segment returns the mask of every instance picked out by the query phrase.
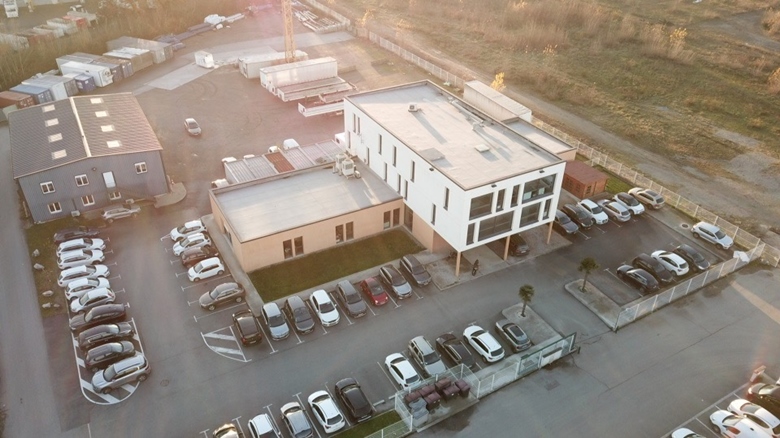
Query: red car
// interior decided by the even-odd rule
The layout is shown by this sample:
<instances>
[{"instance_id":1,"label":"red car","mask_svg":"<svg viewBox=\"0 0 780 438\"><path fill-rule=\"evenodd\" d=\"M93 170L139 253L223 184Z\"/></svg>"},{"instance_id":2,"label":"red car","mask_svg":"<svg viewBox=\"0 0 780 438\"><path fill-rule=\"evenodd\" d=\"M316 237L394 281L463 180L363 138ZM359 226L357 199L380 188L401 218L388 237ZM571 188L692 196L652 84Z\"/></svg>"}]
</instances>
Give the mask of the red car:
<instances>
[{"instance_id":1,"label":"red car","mask_svg":"<svg viewBox=\"0 0 780 438\"><path fill-rule=\"evenodd\" d=\"M388 299L388 296L383 286L376 277L369 277L359 283L359 287L370 302L375 306L381 306L387 303Z\"/></svg>"}]
</instances>

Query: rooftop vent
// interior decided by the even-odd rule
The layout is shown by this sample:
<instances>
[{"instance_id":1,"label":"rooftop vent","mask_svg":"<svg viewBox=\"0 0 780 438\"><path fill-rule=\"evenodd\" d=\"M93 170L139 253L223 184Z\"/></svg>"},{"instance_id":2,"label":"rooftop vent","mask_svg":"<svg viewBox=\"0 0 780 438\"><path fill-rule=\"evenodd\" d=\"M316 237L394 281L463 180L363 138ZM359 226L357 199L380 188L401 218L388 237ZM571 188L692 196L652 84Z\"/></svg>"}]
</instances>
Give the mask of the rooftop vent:
<instances>
[{"instance_id":1,"label":"rooftop vent","mask_svg":"<svg viewBox=\"0 0 780 438\"><path fill-rule=\"evenodd\" d=\"M475 148L476 150L483 153L489 151L490 149L487 145L483 144L478 144L480 145L476 145Z\"/></svg>"},{"instance_id":2,"label":"rooftop vent","mask_svg":"<svg viewBox=\"0 0 780 438\"><path fill-rule=\"evenodd\" d=\"M64 150L57 150L59 151L52 152L52 159L54 160L66 157L67 155L67 151L63 149Z\"/></svg>"},{"instance_id":3,"label":"rooftop vent","mask_svg":"<svg viewBox=\"0 0 780 438\"><path fill-rule=\"evenodd\" d=\"M411 112L418 112L420 109L419 105L415 103L410 103L409 106L408 111Z\"/></svg>"}]
</instances>

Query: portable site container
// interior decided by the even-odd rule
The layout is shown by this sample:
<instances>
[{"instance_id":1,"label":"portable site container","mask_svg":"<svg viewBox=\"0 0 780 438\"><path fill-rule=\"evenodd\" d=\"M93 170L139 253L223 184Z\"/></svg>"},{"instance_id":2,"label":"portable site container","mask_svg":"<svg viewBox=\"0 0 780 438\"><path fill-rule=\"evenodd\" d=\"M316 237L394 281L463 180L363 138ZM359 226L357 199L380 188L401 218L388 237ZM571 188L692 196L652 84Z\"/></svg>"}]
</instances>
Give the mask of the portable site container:
<instances>
[{"instance_id":1,"label":"portable site container","mask_svg":"<svg viewBox=\"0 0 780 438\"><path fill-rule=\"evenodd\" d=\"M87 74L95 79L94 84L99 87L103 87L113 83L113 78L110 69L106 67L97 65L71 61L64 64L59 68L63 74L72 73L80 73Z\"/></svg>"},{"instance_id":2,"label":"portable site container","mask_svg":"<svg viewBox=\"0 0 780 438\"><path fill-rule=\"evenodd\" d=\"M129 61L116 58L111 58L103 56L81 52L76 52L68 56L74 58L70 60L108 67L111 71L114 82L119 82L133 74L132 67Z\"/></svg>"},{"instance_id":3,"label":"portable site container","mask_svg":"<svg viewBox=\"0 0 780 438\"><path fill-rule=\"evenodd\" d=\"M124 78L124 74L120 64L117 62L105 62L101 60L96 59L89 64L93 65L106 67L110 70L112 77L114 83L121 82Z\"/></svg>"},{"instance_id":4,"label":"portable site container","mask_svg":"<svg viewBox=\"0 0 780 438\"><path fill-rule=\"evenodd\" d=\"M43 79L37 78L33 78L22 81L22 84L25 85L34 86L43 88L48 89L51 93L53 100L62 100L67 98L68 96L67 92L63 84L59 82L54 83L50 81Z\"/></svg>"},{"instance_id":5,"label":"portable site container","mask_svg":"<svg viewBox=\"0 0 780 438\"><path fill-rule=\"evenodd\" d=\"M71 73L67 74L63 74L63 77L72 78L75 82L78 90L83 93L90 92L96 89L94 78L88 75L79 73Z\"/></svg>"},{"instance_id":6,"label":"portable site container","mask_svg":"<svg viewBox=\"0 0 780 438\"><path fill-rule=\"evenodd\" d=\"M238 59L239 70L245 77L251 79L260 77L260 69L263 68L285 63L285 53L281 52L271 52L271 53L252 55L240 57ZM308 60L308 54L300 50L296 50L295 55L297 60Z\"/></svg>"},{"instance_id":7,"label":"portable site container","mask_svg":"<svg viewBox=\"0 0 780 438\"><path fill-rule=\"evenodd\" d=\"M69 21L74 23L78 29L85 29L89 27L90 26L88 21L86 18L82 17L68 15L64 15L66 16L60 17L64 20Z\"/></svg>"},{"instance_id":8,"label":"portable site container","mask_svg":"<svg viewBox=\"0 0 780 438\"><path fill-rule=\"evenodd\" d=\"M143 39L125 36L106 42L108 50L116 50L123 47L148 50L152 53L154 63L157 64L162 63L173 58L174 49L172 44L164 42Z\"/></svg>"},{"instance_id":9,"label":"portable site container","mask_svg":"<svg viewBox=\"0 0 780 438\"><path fill-rule=\"evenodd\" d=\"M49 34L42 34L36 33L31 30L26 30L15 33L17 35L26 38L30 46L31 46L49 41L54 40L54 36Z\"/></svg>"},{"instance_id":10,"label":"portable site container","mask_svg":"<svg viewBox=\"0 0 780 438\"><path fill-rule=\"evenodd\" d=\"M60 18L54 18L46 21L46 24L57 27L63 28L65 33L69 35L75 34L79 31L78 27L74 22Z\"/></svg>"},{"instance_id":11,"label":"portable site container","mask_svg":"<svg viewBox=\"0 0 780 438\"><path fill-rule=\"evenodd\" d=\"M95 59L96 62L109 64L113 64L118 66L122 76L124 79L128 78L134 74L132 63L128 59L113 58L105 56L97 56Z\"/></svg>"},{"instance_id":12,"label":"portable site container","mask_svg":"<svg viewBox=\"0 0 780 438\"><path fill-rule=\"evenodd\" d=\"M63 29L59 27L52 26L44 24L45 25L39 25L32 28L31 30L38 33L48 33L52 34L56 38L62 38L65 34Z\"/></svg>"},{"instance_id":13,"label":"portable site container","mask_svg":"<svg viewBox=\"0 0 780 438\"><path fill-rule=\"evenodd\" d=\"M26 83L29 81L35 81L42 86L45 84L50 84L58 88L51 88L55 95L55 99L64 99L70 96L77 95L79 91L74 79L57 75L49 74L40 74L21 83ZM65 92L64 98L62 93L58 93L60 89L59 84L62 88Z\"/></svg>"},{"instance_id":14,"label":"portable site container","mask_svg":"<svg viewBox=\"0 0 780 438\"><path fill-rule=\"evenodd\" d=\"M68 11L67 16L74 18L82 18L86 21L88 26L91 26L92 22L97 22L97 15L92 13L77 11Z\"/></svg>"},{"instance_id":15,"label":"portable site container","mask_svg":"<svg viewBox=\"0 0 780 438\"><path fill-rule=\"evenodd\" d=\"M14 87L11 87L10 90L20 93L26 94L30 96L35 100L35 104L40 104L54 101L53 95L49 89L42 87L30 85L21 84Z\"/></svg>"},{"instance_id":16,"label":"portable site container","mask_svg":"<svg viewBox=\"0 0 780 438\"><path fill-rule=\"evenodd\" d=\"M27 49L29 48L29 43L27 39L21 36L10 34L0 33L0 44L4 44L10 46L13 50L17 51Z\"/></svg>"},{"instance_id":17,"label":"portable site container","mask_svg":"<svg viewBox=\"0 0 780 438\"><path fill-rule=\"evenodd\" d=\"M68 62L72 62L91 63L92 58L85 56L74 54L69 54L58 57L55 60L59 69L64 64Z\"/></svg>"},{"instance_id":18,"label":"portable site container","mask_svg":"<svg viewBox=\"0 0 780 438\"><path fill-rule=\"evenodd\" d=\"M323 79L337 77L338 73L337 61L331 57L324 57L291 63L278 65L264 68L260 70L261 85L262 85L274 94L277 87L296 84Z\"/></svg>"},{"instance_id":19,"label":"portable site container","mask_svg":"<svg viewBox=\"0 0 780 438\"><path fill-rule=\"evenodd\" d=\"M133 72L136 73L143 69L153 65L153 57L149 51L142 51L145 53L134 53L123 48L117 50L111 51L103 54L103 56L128 60L132 63Z\"/></svg>"},{"instance_id":20,"label":"portable site container","mask_svg":"<svg viewBox=\"0 0 780 438\"><path fill-rule=\"evenodd\" d=\"M2 91L0 94L0 108L5 108L10 106L14 106L21 109L35 105L33 97L27 94L11 91Z\"/></svg>"}]
</instances>

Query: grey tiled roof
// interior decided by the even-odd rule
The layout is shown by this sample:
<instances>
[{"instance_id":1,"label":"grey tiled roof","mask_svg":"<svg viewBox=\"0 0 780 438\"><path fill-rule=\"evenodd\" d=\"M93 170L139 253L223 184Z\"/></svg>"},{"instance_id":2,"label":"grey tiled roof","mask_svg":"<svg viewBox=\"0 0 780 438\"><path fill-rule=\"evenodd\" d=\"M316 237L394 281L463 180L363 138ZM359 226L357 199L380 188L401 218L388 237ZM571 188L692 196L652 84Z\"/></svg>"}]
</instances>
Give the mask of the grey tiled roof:
<instances>
[{"instance_id":1,"label":"grey tiled roof","mask_svg":"<svg viewBox=\"0 0 780 438\"><path fill-rule=\"evenodd\" d=\"M95 156L117 155L163 149L136 99L131 93L79 96L26 108L9 114L10 138L14 179Z\"/></svg>"}]
</instances>

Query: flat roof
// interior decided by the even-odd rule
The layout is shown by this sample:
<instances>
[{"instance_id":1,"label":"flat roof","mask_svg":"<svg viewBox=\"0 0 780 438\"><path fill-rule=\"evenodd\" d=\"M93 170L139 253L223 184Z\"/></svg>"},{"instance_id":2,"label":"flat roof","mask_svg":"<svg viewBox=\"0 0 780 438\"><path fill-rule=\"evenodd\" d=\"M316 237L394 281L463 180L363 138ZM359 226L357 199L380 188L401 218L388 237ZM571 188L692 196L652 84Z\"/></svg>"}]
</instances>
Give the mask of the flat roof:
<instances>
[{"instance_id":1,"label":"flat roof","mask_svg":"<svg viewBox=\"0 0 780 438\"><path fill-rule=\"evenodd\" d=\"M445 90L428 81L415 83L352 95L345 98L354 104L435 168L465 190L471 189L562 162L559 157L501 123L480 112ZM413 112L408 110L413 103L420 109Z\"/></svg>"},{"instance_id":2,"label":"flat roof","mask_svg":"<svg viewBox=\"0 0 780 438\"><path fill-rule=\"evenodd\" d=\"M290 171L303 169L334 162L337 155L344 152L332 139L320 142L289 148L280 147L278 152L249 157L224 163L226 178L233 183L242 183L258 179L266 178Z\"/></svg>"},{"instance_id":3,"label":"flat roof","mask_svg":"<svg viewBox=\"0 0 780 438\"><path fill-rule=\"evenodd\" d=\"M521 119L509 122L505 122L507 126L524 137L541 146L552 153L557 154L570 151L576 148L564 142L533 125Z\"/></svg>"},{"instance_id":4,"label":"flat roof","mask_svg":"<svg viewBox=\"0 0 780 438\"><path fill-rule=\"evenodd\" d=\"M347 178L338 174L334 174L332 166L312 168L290 173L271 180L259 180L213 190L211 194L237 239L242 243L361 210L370 207L383 204L402 197L360 163L355 163L363 178Z\"/></svg>"}]
</instances>

